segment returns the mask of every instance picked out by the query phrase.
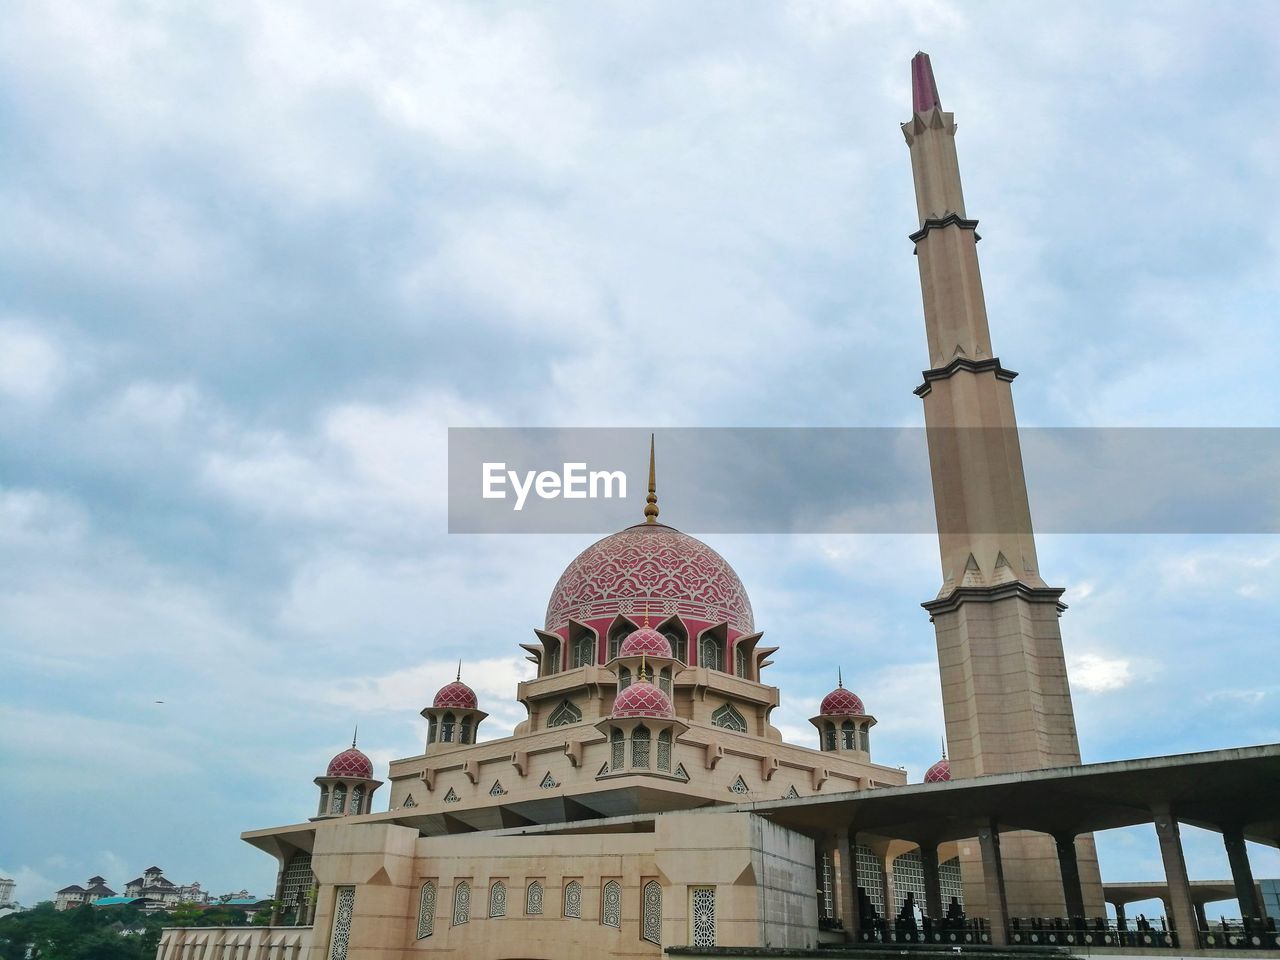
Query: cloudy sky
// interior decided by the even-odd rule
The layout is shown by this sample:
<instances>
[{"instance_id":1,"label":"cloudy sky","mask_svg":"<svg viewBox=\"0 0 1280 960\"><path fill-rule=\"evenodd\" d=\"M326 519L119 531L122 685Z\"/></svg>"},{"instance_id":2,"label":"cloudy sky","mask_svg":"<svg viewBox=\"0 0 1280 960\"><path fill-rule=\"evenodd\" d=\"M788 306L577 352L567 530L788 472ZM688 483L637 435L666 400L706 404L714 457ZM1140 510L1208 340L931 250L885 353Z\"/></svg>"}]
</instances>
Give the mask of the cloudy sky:
<instances>
[{"instance_id":1,"label":"cloudy sky","mask_svg":"<svg viewBox=\"0 0 1280 960\"><path fill-rule=\"evenodd\" d=\"M117 886L156 862L176 881L269 894L275 864L236 839L241 830L303 820L315 806L313 778L360 724L360 742L379 765L422 748L421 708L461 658L499 737L523 715L512 695L552 583L591 536L450 536L444 532L446 426L916 426L922 417L912 390L927 359L910 233L917 225L901 122L908 118L910 55L930 51L945 105L956 112L968 212L982 220L984 277L996 351L1013 370L1021 423L1044 426L1275 426L1280 403L1273 354L1280 222L1256 198L1274 196L1280 50L1274 5L908 2L435 4L278 1L197 6L109 2L9 4L0 45L0 641L0 780L7 788L0 865L27 904L98 872ZM1274 626L1280 619L1280 537L1042 536L1041 570L1072 606L1062 623L1086 761L1280 741ZM835 662L878 719L875 758L919 774L938 756L941 715L931 627L919 606L940 584L932 536L708 536L740 573L777 657L778 725L801 743ZM1138 829L1098 838L1107 878L1160 876L1154 836ZM1193 876L1228 875L1217 838L1188 831ZM1254 848L1257 874L1280 876L1280 856Z\"/></svg>"}]
</instances>

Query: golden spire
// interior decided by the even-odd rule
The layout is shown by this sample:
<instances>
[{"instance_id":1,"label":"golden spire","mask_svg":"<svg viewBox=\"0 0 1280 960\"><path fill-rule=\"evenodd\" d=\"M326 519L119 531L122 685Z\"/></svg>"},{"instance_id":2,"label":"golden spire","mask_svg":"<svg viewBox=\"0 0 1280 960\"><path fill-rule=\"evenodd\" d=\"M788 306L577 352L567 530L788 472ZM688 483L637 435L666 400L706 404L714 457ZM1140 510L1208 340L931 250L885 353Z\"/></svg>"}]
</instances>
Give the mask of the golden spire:
<instances>
[{"instance_id":1,"label":"golden spire","mask_svg":"<svg viewBox=\"0 0 1280 960\"><path fill-rule=\"evenodd\" d=\"M646 675L646 658L644 653L642 651L642 662L640 668L638 681L644 682L647 680Z\"/></svg>"},{"instance_id":2,"label":"golden spire","mask_svg":"<svg viewBox=\"0 0 1280 960\"><path fill-rule=\"evenodd\" d=\"M654 441L654 434L651 433L651 445L649 463L648 490L646 505L644 509L645 522L651 524L657 522L659 511L657 504Z\"/></svg>"}]
</instances>

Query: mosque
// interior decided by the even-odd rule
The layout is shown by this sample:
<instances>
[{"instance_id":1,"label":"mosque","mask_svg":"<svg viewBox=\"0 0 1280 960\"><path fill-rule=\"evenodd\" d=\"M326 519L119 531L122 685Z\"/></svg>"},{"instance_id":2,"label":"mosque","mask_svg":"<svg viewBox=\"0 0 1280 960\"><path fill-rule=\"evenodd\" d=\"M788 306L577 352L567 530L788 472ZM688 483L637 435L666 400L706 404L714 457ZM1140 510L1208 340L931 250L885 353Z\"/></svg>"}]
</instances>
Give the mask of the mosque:
<instances>
[{"instance_id":1,"label":"mosque","mask_svg":"<svg viewBox=\"0 0 1280 960\"><path fill-rule=\"evenodd\" d=\"M769 720L781 692L766 681L776 652L756 624L747 590L726 559L697 539L660 520L652 446L643 520L594 543L569 563L551 591L544 621L523 648L536 671L514 691L528 715L508 736L480 740L487 713L460 673L426 704L423 752L391 763L384 780L354 741L316 777L310 819L242 836L278 861L277 915L269 928L165 930L157 959L378 960L437 954L477 960L718 955L773 948L795 957L844 940L964 944L1058 943L1079 946L1201 947L1177 830L1178 821L1221 827L1229 855L1248 839L1280 844L1274 789L1280 785L1280 747L1081 766L1059 626L1062 590L1041 580L1007 370L992 349L976 256L977 224L964 210L951 113L943 111L927 55L912 60L913 115L902 127L911 154L919 227L911 236L921 275L929 366L915 391L924 404L942 564L942 589L923 605L936 630L948 752L914 785L897 765L876 760L874 705L840 682L820 703L811 745L788 744ZM1166 871L1171 926L1132 943L1089 919L1105 916L1092 830L1142 822L1155 824ZM1017 918L1067 918L1034 935Z\"/></svg>"}]
</instances>

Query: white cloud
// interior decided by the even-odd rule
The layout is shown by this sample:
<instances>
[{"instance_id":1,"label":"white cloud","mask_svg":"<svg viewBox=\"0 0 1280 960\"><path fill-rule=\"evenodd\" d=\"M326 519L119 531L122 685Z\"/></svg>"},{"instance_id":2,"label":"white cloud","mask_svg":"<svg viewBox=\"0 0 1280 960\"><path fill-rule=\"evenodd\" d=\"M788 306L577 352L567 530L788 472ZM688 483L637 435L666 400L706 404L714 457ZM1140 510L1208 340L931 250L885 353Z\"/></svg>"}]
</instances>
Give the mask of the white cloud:
<instances>
[{"instance_id":1,"label":"white cloud","mask_svg":"<svg viewBox=\"0 0 1280 960\"><path fill-rule=\"evenodd\" d=\"M30 323L14 319L0 320L0 392L16 399L32 401L43 400L55 393L64 382L67 372L67 365L59 349L53 340Z\"/></svg>"},{"instance_id":2,"label":"white cloud","mask_svg":"<svg viewBox=\"0 0 1280 960\"><path fill-rule=\"evenodd\" d=\"M1134 679L1130 659L1110 658L1095 654L1081 654L1070 659L1068 666L1068 674L1072 686L1093 693L1107 692L1121 689L1129 685Z\"/></svg>"}]
</instances>

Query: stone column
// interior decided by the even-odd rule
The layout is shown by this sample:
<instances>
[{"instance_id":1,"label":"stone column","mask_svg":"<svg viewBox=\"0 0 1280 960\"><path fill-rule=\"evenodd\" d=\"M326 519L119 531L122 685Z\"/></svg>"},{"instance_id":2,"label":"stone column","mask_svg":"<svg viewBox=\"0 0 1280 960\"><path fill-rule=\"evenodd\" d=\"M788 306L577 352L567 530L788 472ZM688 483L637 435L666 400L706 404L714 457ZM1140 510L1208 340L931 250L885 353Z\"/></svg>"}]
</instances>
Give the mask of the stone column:
<instances>
[{"instance_id":1,"label":"stone column","mask_svg":"<svg viewBox=\"0 0 1280 960\"><path fill-rule=\"evenodd\" d=\"M1241 910L1242 918L1258 918L1262 916L1242 828L1232 826L1223 829L1223 839L1230 865L1237 899Z\"/></svg>"},{"instance_id":2,"label":"stone column","mask_svg":"<svg viewBox=\"0 0 1280 960\"><path fill-rule=\"evenodd\" d=\"M1154 820L1169 891L1170 912L1169 919L1175 930L1179 932L1181 940L1180 949L1196 949L1195 917L1178 823L1167 804L1153 808Z\"/></svg>"},{"instance_id":3,"label":"stone column","mask_svg":"<svg viewBox=\"0 0 1280 960\"><path fill-rule=\"evenodd\" d=\"M860 917L859 913L856 880L856 864L854 846L856 839L855 834L846 828L836 831L835 841L838 858L838 909L845 933L847 942L857 942L860 931Z\"/></svg>"},{"instance_id":4,"label":"stone column","mask_svg":"<svg viewBox=\"0 0 1280 960\"><path fill-rule=\"evenodd\" d=\"M924 911L931 920L938 921L945 916L942 900L937 846L931 842L921 843L920 850L925 891Z\"/></svg>"},{"instance_id":5,"label":"stone column","mask_svg":"<svg viewBox=\"0 0 1280 960\"><path fill-rule=\"evenodd\" d=\"M1083 894L1074 835L1060 834L1054 837L1056 844L1067 918L1083 918L1085 914Z\"/></svg>"},{"instance_id":6,"label":"stone column","mask_svg":"<svg viewBox=\"0 0 1280 960\"><path fill-rule=\"evenodd\" d=\"M1122 902L1115 902L1113 905L1115 910L1117 929L1123 931L1126 927L1126 921L1125 904Z\"/></svg>"},{"instance_id":7,"label":"stone column","mask_svg":"<svg viewBox=\"0 0 1280 960\"><path fill-rule=\"evenodd\" d=\"M983 868L983 881L986 897L986 906L991 927L992 945L1007 946L1008 928L1007 902L1000 848L999 832L995 822L991 821L979 828L979 838Z\"/></svg>"},{"instance_id":8,"label":"stone column","mask_svg":"<svg viewBox=\"0 0 1280 960\"><path fill-rule=\"evenodd\" d=\"M1206 911L1206 905L1197 901L1194 905L1194 910L1200 930L1208 930L1208 923Z\"/></svg>"}]
</instances>

